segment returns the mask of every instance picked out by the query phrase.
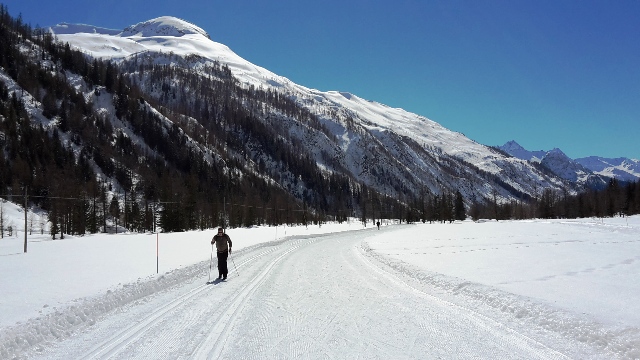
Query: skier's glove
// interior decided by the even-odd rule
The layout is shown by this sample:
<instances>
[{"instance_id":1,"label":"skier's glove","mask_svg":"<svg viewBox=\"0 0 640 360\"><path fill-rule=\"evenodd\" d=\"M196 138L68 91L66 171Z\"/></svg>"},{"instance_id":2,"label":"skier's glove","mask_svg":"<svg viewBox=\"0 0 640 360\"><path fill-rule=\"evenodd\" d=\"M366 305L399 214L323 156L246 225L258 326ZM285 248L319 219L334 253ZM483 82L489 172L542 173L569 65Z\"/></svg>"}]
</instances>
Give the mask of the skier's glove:
<instances>
[{"instance_id":1,"label":"skier's glove","mask_svg":"<svg viewBox=\"0 0 640 360\"><path fill-rule=\"evenodd\" d=\"M232 251L231 247L230 249L229 247L229 253L233 252Z\"/></svg>"}]
</instances>

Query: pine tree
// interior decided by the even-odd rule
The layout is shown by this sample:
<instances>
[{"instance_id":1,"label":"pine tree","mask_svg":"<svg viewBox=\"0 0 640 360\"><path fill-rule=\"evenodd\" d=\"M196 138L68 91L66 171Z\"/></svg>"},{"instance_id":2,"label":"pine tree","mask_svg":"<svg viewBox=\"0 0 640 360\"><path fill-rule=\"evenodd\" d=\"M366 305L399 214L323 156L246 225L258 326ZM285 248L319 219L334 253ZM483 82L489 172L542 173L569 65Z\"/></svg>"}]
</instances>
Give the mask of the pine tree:
<instances>
[{"instance_id":1,"label":"pine tree","mask_svg":"<svg viewBox=\"0 0 640 360\"><path fill-rule=\"evenodd\" d=\"M109 212L115 225L115 230L117 234L118 228L118 221L120 217L121 212L119 199L118 199L117 195L114 195L111 200L111 202L109 208Z\"/></svg>"},{"instance_id":2,"label":"pine tree","mask_svg":"<svg viewBox=\"0 0 640 360\"><path fill-rule=\"evenodd\" d=\"M464 221L466 218L466 213L463 196L462 195L460 191L458 191L460 190L456 191L455 200L455 219L458 220Z\"/></svg>"}]
</instances>

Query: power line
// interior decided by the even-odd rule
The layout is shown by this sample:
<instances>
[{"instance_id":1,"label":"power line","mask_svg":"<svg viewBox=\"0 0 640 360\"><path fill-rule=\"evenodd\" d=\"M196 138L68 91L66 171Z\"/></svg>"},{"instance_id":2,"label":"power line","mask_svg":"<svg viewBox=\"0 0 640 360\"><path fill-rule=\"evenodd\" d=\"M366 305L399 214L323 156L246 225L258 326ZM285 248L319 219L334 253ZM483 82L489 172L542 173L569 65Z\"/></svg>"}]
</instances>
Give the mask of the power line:
<instances>
[{"instance_id":1,"label":"power line","mask_svg":"<svg viewBox=\"0 0 640 360\"><path fill-rule=\"evenodd\" d=\"M315 214L323 213L328 216L350 215L354 210L352 209L337 209L330 212L318 211L311 209L279 208L233 203L228 203L229 206L236 207L249 208L268 211L291 212ZM57 200L65 200L83 202L89 202L95 199L94 197L64 197L40 195L28 195L29 198L35 198ZM183 201L147 201L147 204L157 205L160 204L187 204ZM389 213L394 211L394 207L386 207L383 209L381 205L377 205L377 212L379 217L383 213ZM24 198L25 194L0 194L0 198ZM119 203L128 204L140 204L137 200L132 200L122 201L118 200ZM417 210L410 207L410 209Z\"/></svg>"}]
</instances>

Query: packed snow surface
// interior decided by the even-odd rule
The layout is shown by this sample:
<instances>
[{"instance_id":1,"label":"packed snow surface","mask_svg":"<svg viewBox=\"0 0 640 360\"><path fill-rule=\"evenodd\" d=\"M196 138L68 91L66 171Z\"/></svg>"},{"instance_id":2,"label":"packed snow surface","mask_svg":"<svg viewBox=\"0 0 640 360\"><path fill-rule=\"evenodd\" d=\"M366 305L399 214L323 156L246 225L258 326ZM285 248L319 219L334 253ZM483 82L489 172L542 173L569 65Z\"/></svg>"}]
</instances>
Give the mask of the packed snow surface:
<instances>
[{"instance_id":1,"label":"packed snow surface","mask_svg":"<svg viewBox=\"0 0 640 360\"><path fill-rule=\"evenodd\" d=\"M410 225L385 222L380 230L357 222L296 227L268 227L228 230L233 243L229 280L208 282L216 277L215 256L210 277L212 231L165 234L95 235L52 240L45 235L31 235L27 254L22 253L22 233L0 240L0 314L0 358L307 358L410 358L603 359L640 357L640 291L636 280L640 267L640 217L605 219L466 222ZM14 210L16 222L21 214Z\"/></svg>"}]
</instances>

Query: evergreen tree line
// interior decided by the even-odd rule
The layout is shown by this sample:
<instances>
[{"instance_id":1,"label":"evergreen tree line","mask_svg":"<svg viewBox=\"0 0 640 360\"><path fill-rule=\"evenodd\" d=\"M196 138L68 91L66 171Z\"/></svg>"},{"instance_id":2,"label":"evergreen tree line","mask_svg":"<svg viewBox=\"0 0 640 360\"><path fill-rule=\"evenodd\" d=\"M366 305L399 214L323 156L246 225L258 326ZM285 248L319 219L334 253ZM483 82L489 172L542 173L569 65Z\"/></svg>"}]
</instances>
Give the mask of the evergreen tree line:
<instances>
[{"instance_id":1,"label":"evergreen tree line","mask_svg":"<svg viewBox=\"0 0 640 360\"><path fill-rule=\"evenodd\" d=\"M459 190L455 192L443 190L440 194L432 194L424 191L418 201L414 202L410 208L408 222L416 222L420 221L424 223L427 222L431 223L436 222L452 222L456 220L462 221L466 219L466 209L463 196Z\"/></svg>"},{"instance_id":2,"label":"evergreen tree line","mask_svg":"<svg viewBox=\"0 0 640 360\"><path fill-rule=\"evenodd\" d=\"M622 182L616 179L610 179L607 186L603 189L588 189L575 195L570 195L567 191L557 192L546 188L541 195L529 201L513 201L501 204L496 201L483 203L473 203L468 214L475 220L483 218L500 220L513 219L547 218L545 219L562 218L609 217L622 216L627 216L640 214L640 181L632 182Z\"/></svg>"}]
</instances>

